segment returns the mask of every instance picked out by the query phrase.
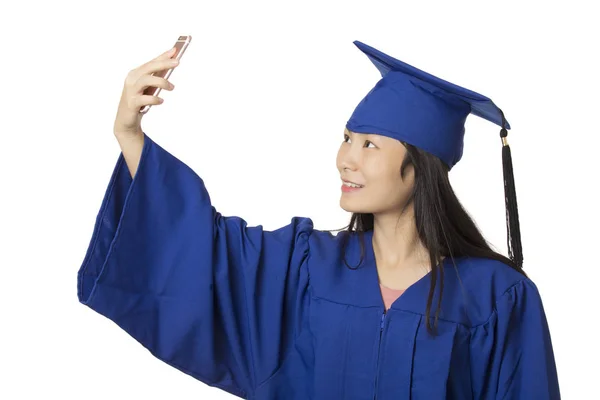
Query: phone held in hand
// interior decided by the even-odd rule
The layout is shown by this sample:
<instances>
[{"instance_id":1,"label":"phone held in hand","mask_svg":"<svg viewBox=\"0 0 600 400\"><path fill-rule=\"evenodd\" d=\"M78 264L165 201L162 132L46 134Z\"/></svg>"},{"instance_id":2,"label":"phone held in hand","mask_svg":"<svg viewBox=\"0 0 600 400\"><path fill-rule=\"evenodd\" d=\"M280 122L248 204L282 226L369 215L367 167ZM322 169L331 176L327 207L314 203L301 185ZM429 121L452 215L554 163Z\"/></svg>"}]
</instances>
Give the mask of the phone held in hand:
<instances>
[{"instance_id":1,"label":"phone held in hand","mask_svg":"<svg viewBox=\"0 0 600 400\"><path fill-rule=\"evenodd\" d=\"M170 58L181 60L181 59L185 51L191 42L192 36L187 34L186 36L179 36L174 46L175 50L175 54ZM143 94L146 95L158 96L158 95L162 89L155 87L149 87L145 89ZM157 72L152 74L152 75L168 79L173 71L174 68L170 68L170 69ZM140 113L145 114L149 109L152 105L146 105L140 109Z\"/></svg>"}]
</instances>

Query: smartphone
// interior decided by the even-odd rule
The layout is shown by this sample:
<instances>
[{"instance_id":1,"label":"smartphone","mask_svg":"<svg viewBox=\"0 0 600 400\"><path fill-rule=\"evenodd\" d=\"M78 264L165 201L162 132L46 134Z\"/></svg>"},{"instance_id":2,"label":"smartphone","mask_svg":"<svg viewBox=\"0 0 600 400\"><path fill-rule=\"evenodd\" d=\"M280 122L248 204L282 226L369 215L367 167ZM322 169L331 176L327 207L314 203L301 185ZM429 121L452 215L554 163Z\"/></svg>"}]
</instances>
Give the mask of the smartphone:
<instances>
[{"instance_id":1,"label":"smartphone","mask_svg":"<svg viewBox=\"0 0 600 400\"><path fill-rule=\"evenodd\" d=\"M174 46L176 50L175 49L175 53L171 58L175 59L180 60L190 43L192 38L190 34L186 36L179 36ZM168 79L173 71L173 67L171 69L159 71L152 74L152 75ZM143 94L157 96L163 88L149 87L144 90ZM140 113L145 114L150 109L151 105L147 105L140 108Z\"/></svg>"}]
</instances>

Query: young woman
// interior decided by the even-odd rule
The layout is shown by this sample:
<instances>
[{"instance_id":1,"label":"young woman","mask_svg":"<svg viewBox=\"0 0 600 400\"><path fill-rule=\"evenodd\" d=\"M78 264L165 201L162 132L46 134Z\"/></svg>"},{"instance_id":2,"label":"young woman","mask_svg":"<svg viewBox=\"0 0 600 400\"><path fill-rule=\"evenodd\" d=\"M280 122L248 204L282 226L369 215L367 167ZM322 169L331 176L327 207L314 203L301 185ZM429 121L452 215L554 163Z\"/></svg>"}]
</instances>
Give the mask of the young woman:
<instances>
[{"instance_id":1,"label":"young woman","mask_svg":"<svg viewBox=\"0 0 600 400\"><path fill-rule=\"evenodd\" d=\"M341 207L353 215L348 229L335 235L314 229L311 219L298 217L274 232L248 226L242 218L222 216L212 205L203 180L181 161L154 142L140 127L142 105L161 103L157 97L141 95L148 86L172 89L168 81L150 74L172 67L169 51L128 74L113 131L122 149L99 211L90 245L78 276L79 300L119 325L158 358L205 383L248 399L558 399L560 395L550 336L540 295L521 267L521 251L509 149L505 139L508 122L489 98L429 75L360 42L355 42L381 72L382 78L361 102L347 123L336 161L342 182ZM472 113L502 126L510 258L492 251L452 191L447 173L462 157L465 118Z\"/></svg>"}]
</instances>

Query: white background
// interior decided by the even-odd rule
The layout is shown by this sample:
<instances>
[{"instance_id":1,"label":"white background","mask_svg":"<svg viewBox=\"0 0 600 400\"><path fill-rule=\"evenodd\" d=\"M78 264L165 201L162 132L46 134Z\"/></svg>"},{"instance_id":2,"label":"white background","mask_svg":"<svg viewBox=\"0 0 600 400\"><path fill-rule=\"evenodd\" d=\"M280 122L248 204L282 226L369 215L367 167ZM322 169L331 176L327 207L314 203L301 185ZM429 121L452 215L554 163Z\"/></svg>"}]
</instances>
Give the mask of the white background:
<instances>
[{"instance_id":1,"label":"white background","mask_svg":"<svg viewBox=\"0 0 600 400\"><path fill-rule=\"evenodd\" d=\"M93 399L233 399L160 362L112 322L77 302L76 275L88 246L96 216L119 150L111 129L126 72L167 50L179 35L192 34L193 42L170 80L177 86L173 92L161 92L166 101L145 115L142 126L151 138L190 166L205 180L215 206L225 215L238 215L269 230L287 224L294 215L313 217L317 229L341 229L350 216L339 208L340 183L334 160L346 122L356 105L381 77L367 57L351 43L356 39L442 78L489 96L504 112L512 127L508 137L513 153L526 270L540 288L551 330L563 399L597 397L599 347L597 333L599 219L597 198L600 94L597 15L586 2L486 2L322 1L273 1L103 2L23 1L3 5L0 28L2 81L1 86L1 260L0 399L68 398ZM467 119L464 157L450 175L459 198L496 249L507 254L499 127L472 115Z\"/></svg>"}]
</instances>

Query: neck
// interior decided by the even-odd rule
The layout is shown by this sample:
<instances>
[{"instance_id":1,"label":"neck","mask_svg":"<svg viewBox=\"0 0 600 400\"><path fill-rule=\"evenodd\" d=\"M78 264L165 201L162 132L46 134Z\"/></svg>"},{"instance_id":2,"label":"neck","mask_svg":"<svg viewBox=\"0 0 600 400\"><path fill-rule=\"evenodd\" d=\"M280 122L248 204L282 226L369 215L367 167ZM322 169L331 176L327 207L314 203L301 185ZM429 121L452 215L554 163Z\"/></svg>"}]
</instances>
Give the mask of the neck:
<instances>
[{"instance_id":1,"label":"neck","mask_svg":"<svg viewBox=\"0 0 600 400\"><path fill-rule=\"evenodd\" d=\"M427 265L429 261L428 251L422 243L418 235L417 229L414 216L414 209L411 204L404 214L392 213L379 213L374 215L373 244L373 249L377 258L378 269L408 269L417 266Z\"/></svg>"}]
</instances>

